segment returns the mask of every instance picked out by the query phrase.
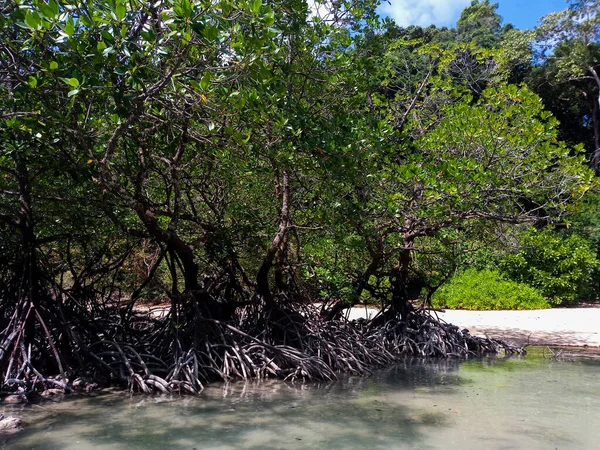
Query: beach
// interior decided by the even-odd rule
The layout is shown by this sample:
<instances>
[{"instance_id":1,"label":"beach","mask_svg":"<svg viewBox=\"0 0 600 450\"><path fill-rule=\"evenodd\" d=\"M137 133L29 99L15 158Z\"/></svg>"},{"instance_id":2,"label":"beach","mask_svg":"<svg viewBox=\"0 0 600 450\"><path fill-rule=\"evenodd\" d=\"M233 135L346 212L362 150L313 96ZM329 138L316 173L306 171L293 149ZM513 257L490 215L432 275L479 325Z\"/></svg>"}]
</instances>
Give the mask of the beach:
<instances>
[{"instance_id":1,"label":"beach","mask_svg":"<svg viewBox=\"0 0 600 450\"><path fill-rule=\"evenodd\" d=\"M442 312L432 311L433 315L447 322L469 330L472 335L486 336L492 338L499 338L516 345L534 345L586 347L600 347L600 308L594 307L587 308L560 308L541 310L515 311L484 311L446 310ZM350 313L349 318L356 319L360 317L371 318L378 312L374 308L354 307Z\"/></svg>"}]
</instances>

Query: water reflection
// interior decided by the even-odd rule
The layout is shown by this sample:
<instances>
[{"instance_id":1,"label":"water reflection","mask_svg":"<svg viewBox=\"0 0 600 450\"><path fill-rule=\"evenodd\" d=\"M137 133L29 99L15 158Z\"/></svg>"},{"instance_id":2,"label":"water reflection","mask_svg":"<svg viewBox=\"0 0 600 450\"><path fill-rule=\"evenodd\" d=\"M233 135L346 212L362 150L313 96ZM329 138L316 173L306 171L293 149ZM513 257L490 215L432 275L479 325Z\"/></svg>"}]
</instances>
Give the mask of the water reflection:
<instances>
[{"instance_id":1,"label":"water reflection","mask_svg":"<svg viewBox=\"0 0 600 450\"><path fill-rule=\"evenodd\" d=\"M138 397L110 394L91 399L83 398L22 410L27 428L7 445L12 449L294 449L316 448L331 449L362 448L388 449L497 448L595 448L600 436L600 364L593 361L559 361L527 357L522 359L440 360L426 362L416 359L407 359L389 369L378 371L370 377L345 377L334 383L291 384L276 381L239 383L209 386L200 398Z\"/></svg>"}]
</instances>

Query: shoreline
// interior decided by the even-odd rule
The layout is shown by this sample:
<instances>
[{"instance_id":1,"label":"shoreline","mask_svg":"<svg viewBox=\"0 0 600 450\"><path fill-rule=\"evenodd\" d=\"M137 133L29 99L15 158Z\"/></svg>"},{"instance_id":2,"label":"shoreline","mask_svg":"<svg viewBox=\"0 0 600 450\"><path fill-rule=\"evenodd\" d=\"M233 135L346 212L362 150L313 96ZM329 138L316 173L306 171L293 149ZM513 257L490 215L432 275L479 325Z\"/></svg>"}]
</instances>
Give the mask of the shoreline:
<instances>
[{"instance_id":1,"label":"shoreline","mask_svg":"<svg viewBox=\"0 0 600 450\"><path fill-rule=\"evenodd\" d=\"M579 347L600 348L600 307L584 307L582 308L558 308L539 310L500 310L486 311L452 310L447 309L442 312L430 311L433 315L444 321L455 325L462 329L468 329L471 335L501 339L512 345L521 346L527 345L538 346ZM349 320L364 319L372 319L380 310L371 306L356 306L346 311L346 316ZM147 308L156 317L160 317L168 312L169 307L165 305Z\"/></svg>"},{"instance_id":2,"label":"shoreline","mask_svg":"<svg viewBox=\"0 0 600 450\"><path fill-rule=\"evenodd\" d=\"M514 311L499 310L493 311L445 310L441 312L432 311L433 315L462 329L467 328L471 335L502 339L508 343L520 346L526 345L570 347L600 347L600 308L557 308L553 309ZM350 310L348 317L351 321L360 318L372 318L379 310L375 308L355 307Z\"/></svg>"}]
</instances>

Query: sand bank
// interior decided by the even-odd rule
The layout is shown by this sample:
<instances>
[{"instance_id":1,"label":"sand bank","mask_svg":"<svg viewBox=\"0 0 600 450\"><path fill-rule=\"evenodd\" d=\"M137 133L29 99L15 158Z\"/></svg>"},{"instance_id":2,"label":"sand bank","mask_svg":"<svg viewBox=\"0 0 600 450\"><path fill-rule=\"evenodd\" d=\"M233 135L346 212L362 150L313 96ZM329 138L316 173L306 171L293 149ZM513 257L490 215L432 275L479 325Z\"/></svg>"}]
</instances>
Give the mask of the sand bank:
<instances>
[{"instance_id":1,"label":"sand bank","mask_svg":"<svg viewBox=\"0 0 600 450\"><path fill-rule=\"evenodd\" d=\"M463 328L467 328L473 335L484 335L491 337L500 338L514 344L523 345L579 346L600 347L600 308L558 308L556 309L525 311L482 311L448 310L436 313L440 319ZM355 307L350 313L350 319L373 317L378 311L374 309L361 307Z\"/></svg>"}]
</instances>

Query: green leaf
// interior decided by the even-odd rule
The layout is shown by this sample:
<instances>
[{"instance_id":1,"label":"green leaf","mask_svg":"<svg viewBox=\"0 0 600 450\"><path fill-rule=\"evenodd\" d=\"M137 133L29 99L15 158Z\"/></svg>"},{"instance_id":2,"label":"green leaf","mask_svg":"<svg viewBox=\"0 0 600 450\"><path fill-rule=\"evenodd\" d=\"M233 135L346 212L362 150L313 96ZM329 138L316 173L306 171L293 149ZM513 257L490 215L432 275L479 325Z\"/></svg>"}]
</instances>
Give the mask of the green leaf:
<instances>
[{"instance_id":1,"label":"green leaf","mask_svg":"<svg viewBox=\"0 0 600 450\"><path fill-rule=\"evenodd\" d=\"M101 34L104 41L108 41L110 43L114 43L114 37L110 33L106 31L102 31Z\"/></svg>"},{"instance_id":2,"label":"green leaf","mask_svg":"<svg viewBox=\"0 0 600 450\"><path fill-rule=\"evenodd\" d=\"M258 14L260 12L262 5L262 0L253 0L251 4L251 10L256 14Z\"/></svg>"},{"instance_id":3,"label":"green leaf","mask_svg":"<svg viewBox=\"0 0 600 450\"><path fill-rule=\"evenodd\" d=\"M182 0L181 3L181 9L184 16L184 17L189 18L191 17L193 12L192 7L190 0Z\"/></svg>"},{"instance_id":4,"label":"green leaf","mask_svg":"<svg viewBox=\"0 0 600 450\"><path fill-rule=\"evenodd\" d=\"M33 29L37 29L38 26L40 21L38 16L33 14L27 14L25 18L25 23L30 27Z\"/></svg>"},{"instance_id":5,"label":"green leaf","mask_svg":"<svg viewBox=\"0 0 600 450\"><path fill-rule=\"evenodd\" d=\"M103 51L107 47L105 42L103 41L99 41L97 45L97 50L99 51Z\"/></svg>"},{"instance_id":6,"label":"green leaf","mask_svg":"<svg viewBox=\"0 0 600 450\"><path fill-rule=\"evenodd\" d=\"M201 89L205 90L209 87L211 80L211 76L209 72L206 72L202 79L201 78L200 85Z\"/></svg>"},{"instance_id":7,"label":"green leaf","mask_svg":"<svg viewBox=\"0 0 600 450\"><path fill-rule=\"evenodd\" d=\"M37 82L38 82L36 78L32 76L29 76L28 79L28 83L31 88L35 88L37 86Z\"/></svg>"},{"instance_id":8,"label":"green leaf","mask_svg":"<svg viewBox=\"0 0 600 450\"><path fill-rule=\"evenodd\" d=\"M56 15L54 11L50 6L43 3L40 3L38 7L39 7L40 12L46 17L50 19L53 19Z\"/></svg>"},{"instance_id":9,"label":"green leaf","mask_svg":"<svg viewBox=\"0 0 600 450\"><path fill-rule=\"evenodd\" d=\"M127 10L125 5L123 3L119 3L116 7L115 14L118 20L122 20L125 18Z\"/></svg>"},{"instance_id":10,"label":"green leaf","mask_svg":"<svg viewBox=\"0 0 600 450\"><path fill-rule=\"evenodd\" d=\"M141 34L141 35L144 39L146 42L150 43L154 42L156 37L153 30L151 29L148 31L143 31Z\"/></svg>"},{"instance_id":11,"label":"green leaf","mask_svg":"<svg viewBox=\"0 0 600 450\"><path fill-rule=\"evenodd\" d=\"M273 25L275 21L274 11L271 11L264 15L263 21L265 25L265 26L269 27Z\"/></svg>"},{"instance_id":12,"label":"green leaf","mask_svg":"<svg viewBox=\"0 0 600 450\"><path fill-rule=\"evenodd\" d=\"M72 19L68 19L70 20L64 25L63 30L69 37L72 37L75 32L75 28Z\"/></svg>"},{"instance_id":13,"label":"green leaf","mask_svg":"<svg viewBox=\"0 0 600 450\"><path fill-rule=\"evenodd\" d=\"M59 8L58 3L54 0L50 0L49 2L49 6L52 10L54 14L54 16L58 15L60 11Z\"/></svg>"},{"instance_id":14,"label":"green leaf","mask_svg":"<svg viewBox=\"0 0 600 450\"><path fill-rule=\"evenodd\" d=\"M79 19L83 25L84 25L87 27L91 27L92 25L92 21L85 15L81 15L79 18Z\"/></svg>"},{"instance_id":15,"label":"green leaf","mask_svg":"<svg viewBox=\"0 0 600 450\"><path fill-rule=\"evenodd\" d=\"M75 88L78 88L80 84L78 80L79 79L73 78L69 78L67 84Z\"/></svg>"},{"instance_id":16,"label":"green leaf","mask_svg":"<svg viewBox=\"0 0 600 450\"><path fill-rule=\"evenodd\" d=\"M56 61L52 61L49 66L50 70L54 70L58 69L59 66L57 62Z\"/></svg>"},{"instance_id":17,"label":"green leaf","mask_svg":"<svg viewBox=\"0 0 600 450\"><path fill-rule=\"evenodd\" d=\"M78 94L79 93L79 89L75 89L70 91L69 90L68 97L71 97Z\"/></svg>"},{"instance_id":18,"label":"green leaf","mask_svg":"<svg viewBox=\"0 0 600 450\"><path fill-rule=\"evenodd\" d=\"M283 32L279 29L273 27L269 27L267 32L269 37L269 38L273 38L277 36Z\"/></svg>"},{"instance_id":19,"label":"green leaf","mask_svg":"<svg viewBox=\"0 0 600 450\"><path fill-rule=\"evenodd\" d=\"M30 26L26 23L22 21L17 21L16 24L19 27L25 29L30 30L33 28Z\"/></svg>"},{"instance_id":20,"label":"green leaf","mask_svg":"<svg viewBox=\"0 0 600 450\"><path fill-rule=\"evenodd\" d=\"M210 40L216 40L219 35L219 31L217 27L213 25L209 24L207 24L202 31L202 33L204 37Z\"/></svg>"}]
</instances>

